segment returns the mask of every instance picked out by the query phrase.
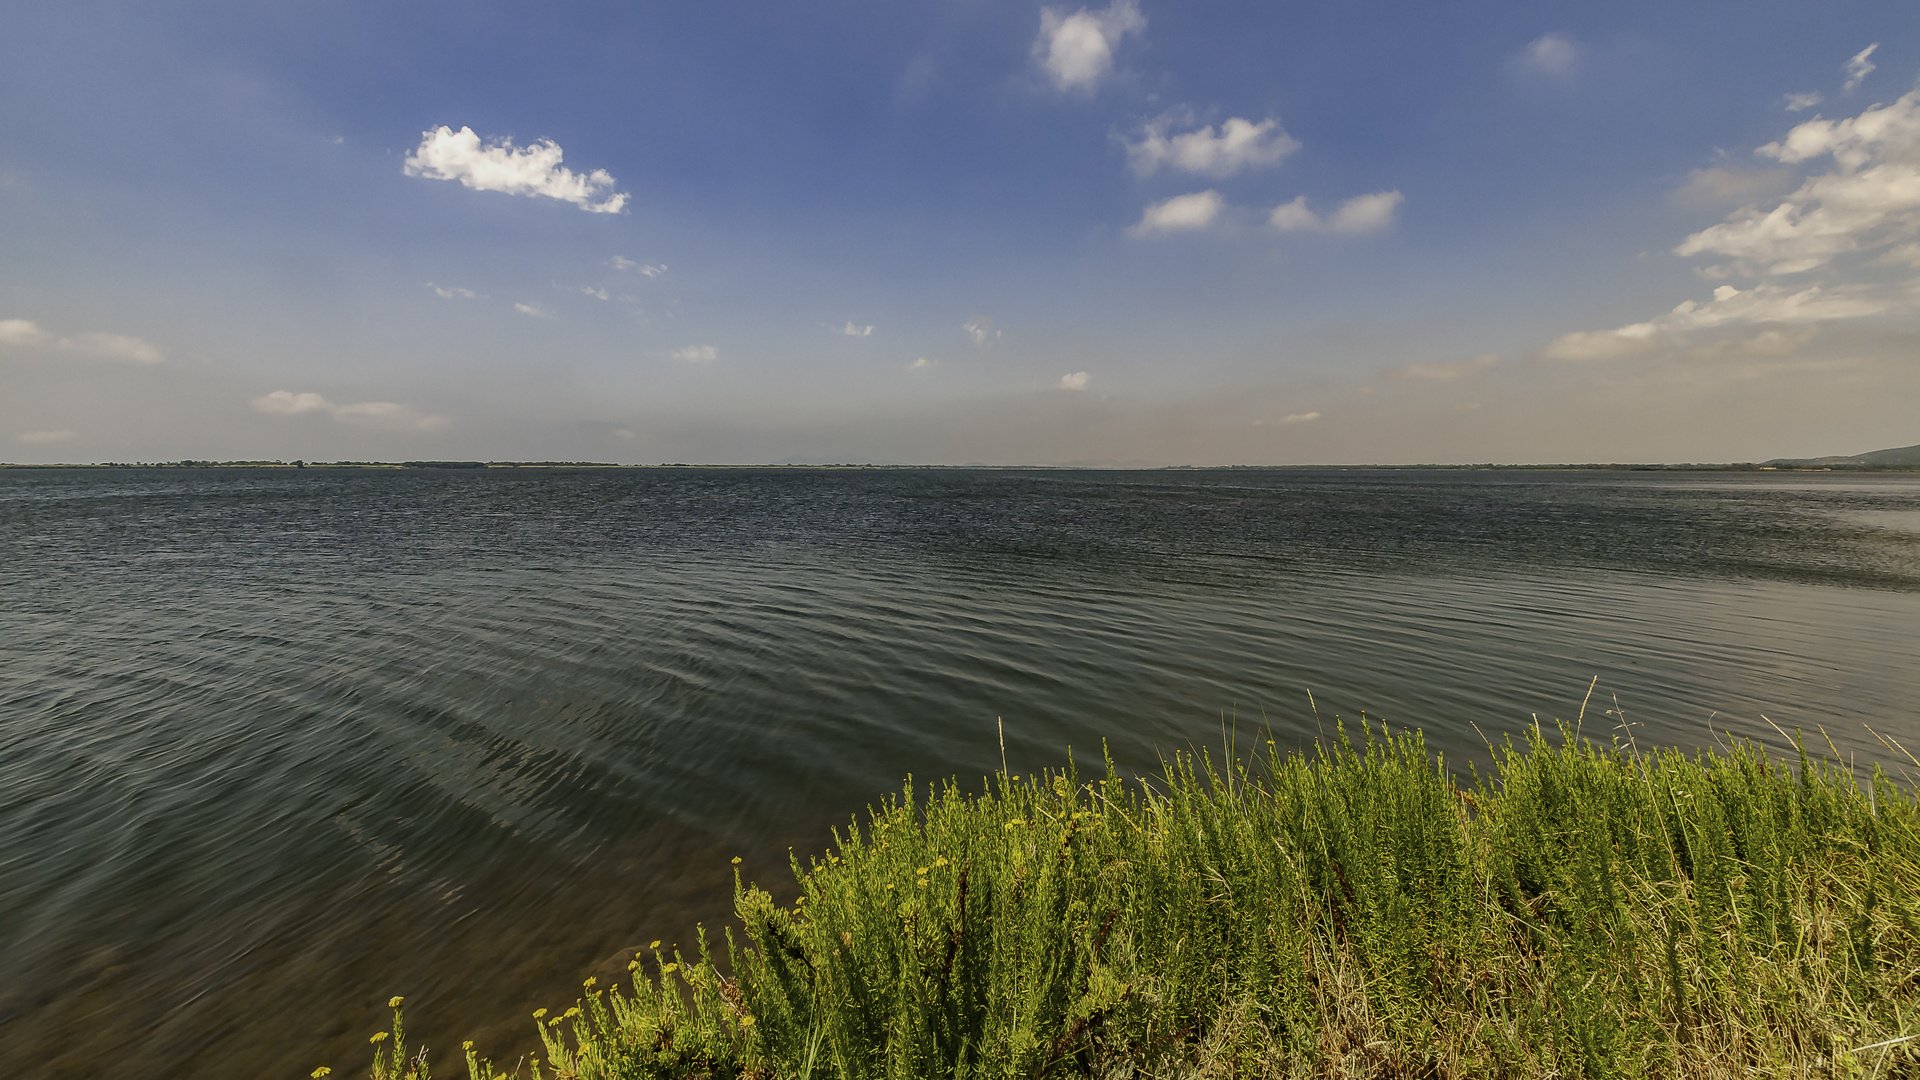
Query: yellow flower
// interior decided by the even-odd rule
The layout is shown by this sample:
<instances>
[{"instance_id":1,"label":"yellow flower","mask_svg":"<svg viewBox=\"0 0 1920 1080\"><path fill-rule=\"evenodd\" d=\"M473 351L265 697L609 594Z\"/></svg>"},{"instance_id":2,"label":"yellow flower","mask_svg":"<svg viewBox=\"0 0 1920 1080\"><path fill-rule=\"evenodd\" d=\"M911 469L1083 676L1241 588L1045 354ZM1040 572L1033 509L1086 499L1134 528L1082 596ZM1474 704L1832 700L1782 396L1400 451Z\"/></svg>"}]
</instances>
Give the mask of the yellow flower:
<instances>
[{"instance_id":1,"label":"yellow flower","mask_svg":"<svg viewBox=\"0 0 1920 1080\"><path fill-rule=\"evenodd\" d=\"M317 1078L325 1077L331 1073L331 1068L324 1066L317 1068L310 1073L310 1077Z\"/></svg>"},{"instance_id":2,"label":"yellow flower","mask_svg":"<svg viewBox=\"0 0 1920 1080\"><path fill-rule=\"evenodd\" d=\"M589 990L595 986L597 982L597 977L589 977L583 982L583 987Z\"/></svg>"},{"instance_id":3,"label":"yellow flower","mask_svg":"<svg viewBox=\"0 0 1920 1080\"><path fill-rule=\"evenodd\" d=\"M384 1031L376 1032L376 1033L369 1038L370 1043L377 1043L387 1038L388 1033Z\"/></svg>"},{"instance_id":4,"label":"yellow flower","mask_svg":"<svg viewBox=\"0 0 1920 1080\"><path fill-rule=\"evenodd\" d=\"M740 1020L740 1026L744 1028L750 1027L754 1025L756 1021L754 1017L750 1014L744 1014Z\"/></svg>"},{"instance_id":5,"label":"yellow flower","mask_svg":"<svg viewBox=\"0 0 1920 1080\"><path fill-rule=\"evenodd\" d=\"M471 1051L473 1046L473 1042L470 1040L463 1042L462 1047L463 1051Z\"/></svg>"},{"instance_id":6,"label":"yellow flower","mask_svg":"<svg viewBox=\"0 0 1920 1080\"><path fill-rule=\"evenodd\" d=\"M679 964L672 962L662 965L662 974L670 973L678 969Z\"/></svg>"},{"instance_id":7,"label":"yellow flower","mask_svg":"<svg viewBox=\"0 0 1920 1080\"><path fill-rule=\"evenodd\" d=\"M536 1020L545 1016L548 1009L542 1008L535 1011L532 1015Z\"/></svg>"},{"instance_id":8,"label":"yellow flower","mask_svg":"<svg viewBox=\"0 0 1920 1080\"><path fill-rule=\"evenodd\" d=\"M652 949L658 949L661 944L661 940L653 940L648 948Z\"/></svg>"},{"instance_id":9,"label":"yellow flower","mask_svg":"<svg viewBox=\"0 0 1920 1080\"><path fill-rule=\"evenodd\" d=\"M388 1007L393 1008L399 1007L404 999L402 996L394 996L388 1000Z\"/></svg>"},{"instance_id":10,"label":"yellow flower","mask_svg":"<svg viewBox=\"0 0 1920 1080\"><path fill-rule=\"evenodd\" d=\"M733 864L737 865L741 863L741 857L736 856L731 859Z\"/></svg>"}]
</instances>

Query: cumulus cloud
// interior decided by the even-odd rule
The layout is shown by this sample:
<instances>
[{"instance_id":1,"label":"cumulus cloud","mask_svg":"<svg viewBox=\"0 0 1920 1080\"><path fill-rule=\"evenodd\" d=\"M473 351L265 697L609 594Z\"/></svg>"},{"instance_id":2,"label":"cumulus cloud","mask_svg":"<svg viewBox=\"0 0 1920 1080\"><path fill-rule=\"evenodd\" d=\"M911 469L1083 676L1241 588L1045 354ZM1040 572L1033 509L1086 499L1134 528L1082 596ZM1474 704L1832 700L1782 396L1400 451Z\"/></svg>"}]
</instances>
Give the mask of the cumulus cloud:
<instances>
[{"instance_id":1,"label":"cumulus cloud","mask_svg":"<svg viewBox=\"0 0 1920 1080\"><path fill-rule=\"evenodd\" d=\"M1107 9L1098 12L1083 8L1072 14L1062 14L1064 9L1044 8L1041 13L1041 31L1034 44L1034 52L1059 89L1091 93L1113 68L1113 52L1125 34L1142 32L1147 24L1134 0L1115 0Z\"/></svg>"},{"instance_id":2,"label":"cumulus cloud","mask_svg":"<svg viewBox=\"0 0 1920 1080\"><path fill-rule=\"evenodd\" d=\"M70 440L76 436L75 432L69 429L59 429L55 430L39 430L20 433L17 437L20 442L28 444L48 444L66 441Z\"/></svg>"},{"instance_id":3,"label":"cumulus cloud","mask_svg":"<svg viewBox=\"0 0 1920 1080\"><path fill-rule=\"evenodd\" d=\"M1085 371L1079 371L1062 376L1057 386L1061 389L1071 391L1084 391L1090 382L1090 374Z\"/></svg>"},{"instance_id":4,"label":"cumulus cloud","mask_svg":"<svg viewBox=\"0 0 1920 1080\"><path fill-rule=\"evenodd\" d=\"M919 357L906 366L907 370L912 371L928 371L933 369L938 366L938 361L934 359L923 357Z\"/></svg>"},{"instance_id":5,"label":"cumulus cloud","mask_svg":"<svg viewBox=\"0 0 1920 1080\"><path fill-rule=\"evenodd\" d=\"M1267 215L1270 225L1282 231L1318 231L1356 234L1378 231L1391 226L1405 197L1397 189L1356 196L1343 202L1329 215L1322 217L1309 208L1304 194L1277 207Z\"/></svg>"},{"instance_id":6,"label":"cumulus cloud","mask_svg":"<svg viewBox=\"0 0 1920 1080\"><path fill-rule=\"evenodd\" d=\"M42 329L34 321L23 319L0 320L0 344L26 346L42 344L52 339L53 335Z\"/></svg>"},{"instance_id":7,"label":"cumulus cloud","mask_svg":"<svg viewBox=\"0 0 1920 1080\"><path fill-rule=\"evenodd\" d=\"M716 348L710 345L694 345L675 350L670 354L673 359L689 363L709 363L715 361L718 355Z\"/></svg>"},{"instance_id":8,"label":"cumulus cloud","mask_svg":"<svg viewBox=\"0 0 1920 1080\"><path fill-rule=\"evenodd\" d=\"M857 325L849 319L839 331L842 335L853 337L866 337L871 335L876 327L872 325Z\"/></svg>"},{"instance_id":9,"label":"cumulus cloud","mask_svg":"<svg viewBox=\"0 0 1920 1080\"><path fill-rule=\"evenodd\" d=\"M1800 187L1775 206L1749 205L1719 223L1690 236L1673 250L1681 256L1716 255L1732 259L1735 269L1749 276L1802 273L1829 265L1840 256L1894 246L1920 236L1920 90L1885 105L1868 108L1856 117L1835 120L1813 119L1793 127L1782 140L1759 147L1756 154L1790 166L1830 158L1832 169L1807 178Z\"/></svg>"},{"instance_id":10,"label":"cumulus cloud","mask_svg":"<svg viewBox=\"0 0 1920 1080\"><path fill-rule=\"evenodd\" d=\"M1216 190L1210 190L1173 197L1145 208L1141 220L1129 230L1137 235L1204 229L1213 223L1225 205L1223 197Z\"/></svg>"},{"instance_id":11,"label":"cumulus cloud","mask_svg":"<svg viewBox=\"0 0 1920 1080\"><path fill-rule=\"evenodd\" d=\"M426 286L442 299L473 299L477 295L471 290L459 287L442 287L432 282L427 282Z\"/></svg>"},{"instance_id":12,"label":"cumulus cloud","mask_svg":"<svg viewBox=\"0 0 1920 1080\"><path fill-rule=\"evenodd\" d=\"M1519 66L1524 70L1557 77L1562 77L1572 74L1579 61L1579 48L1568 35L1556 32L1546 34L1529 43L1522 51L1518 59Z\"/></svg>"},{"instance_id":13,"label":"cumulus cloud","mask_svg":"<svg viewBox=\"0 0 1920 1080\"><path fill-rule=\"evenodd\" d=\"M1717 328L1732 324L1803 324L1868 316L1887 310L1887 302L1859 288L1807 286L1796 290L1764 283L1746 291L1724 284L1713 291L1713 299L1704 305L1687 299L1663 317L1610 330L1574 332L1558 337L1538 354L1541 359L1569 361L1595 361L1642 354L1683 343L1689 332Z\"/></svg>"},{"instance_id":14,"label":"cumulus cloud","mask_svg":"<svg viewBox=\"0 0 1920 1080\"><path fill-rule=\"evenodd\" d=\"M1800 112L1818 105L1824 101L1824 96L1817 91L1813 92L1789 93L1784 95L1783 102L1785 108L1791 112Z\"/></svg>"},{"instance_id":15,"label":"cumulus cloud","mask_svg":"<svg viewBox=\"0 0 1920 1080\"><path fill-rule=\"evenodd\" d=\"M1878 43L1873 43L1851 58L1846 66L1847 79L1843 87L1843 93L1851 94L1877 67L1869 58L1878 49Z\"/></svg>"},{"instance_id":16,"label":"cumulus cloud","mask_svg":"<svg viewBox=\"0 0 1920 1080\"><path fill-rule=\"evenodd\" d=\"M1437 381L1455 380L1484 372L1498 365L1501 359L1498 354L1488 353L1465 360L1450 362L1410 363L1396 370L1394 374L1401 378L1414 380Z\"/></svg>"},{"instance_id":17,"label":"cumulus cloud","mask_svg":"<svg viewBox=\"0 0 1920 1080\"><path fill-rule=\"evenodd\" d=\"M1190 124L1192 119L1167 115L1146 123L1138 140L1125 143L1130 162L1137 175L1149 176L1163 165L1188 172L1224 178L1248 168L1276 164L1302 146L1281 128L1278 119L1270 118L1256 124L1242 117L1231 117L1216 130L1211 124L1181 133L1169 133L1179 118Z\"/></svg>"},{"instance_id":18,"label":"cumulus cloud","mask_svg":"<svg viewBox=\"0 0 1920 1080\"><path fill-rule=\"evenodd\" d=\"M549 138L518 149L506 137L484 142L471 128L464 126L458 131L442 126L424 133L420 144L403 162L404 175L457 181L470 189L561 200L595 213L619 213L627 203L628 194L610 191L616 181L604 168L578 174L562 165L562 149Z\"/></svg>"},{"instance_id":19,"label":"cumulus cloud","mask_svg":"<svg viewBox=\"0 0 1920 1080\"><path fill-rule=\"evenodd\" d=\"M324 415L342 423L381 428L435 431L445 429L451 421L444 416L423 413L407 405L391 402L371 402L337 405L318 393L277 390L252 400L249 404L255 411L278 416Z\"/></svg>"},{"instance_id":20,"label":"cumulus cloud","mask_svg":"<svg viewBox=\"0 0 1920 1080\"><path fill-rule=\"evenodd\" d=\"M1317 411L1287 415L1281 419L1281 424L1294 424L1311 422L1320 418L1321 414Z\"/></svg>"},{"instance_id":21,"label":"cumulus cloud","mask_svg":"<svg viewBox=\"0 0 1920 1080\"><path fill-rule=\"evenodd\" d=\"M964 323L963 328L976 346L983 346L1002 337L1001 332L994 327L992 318L987 316L976 316Z\"/></svg>"}]
</instances>

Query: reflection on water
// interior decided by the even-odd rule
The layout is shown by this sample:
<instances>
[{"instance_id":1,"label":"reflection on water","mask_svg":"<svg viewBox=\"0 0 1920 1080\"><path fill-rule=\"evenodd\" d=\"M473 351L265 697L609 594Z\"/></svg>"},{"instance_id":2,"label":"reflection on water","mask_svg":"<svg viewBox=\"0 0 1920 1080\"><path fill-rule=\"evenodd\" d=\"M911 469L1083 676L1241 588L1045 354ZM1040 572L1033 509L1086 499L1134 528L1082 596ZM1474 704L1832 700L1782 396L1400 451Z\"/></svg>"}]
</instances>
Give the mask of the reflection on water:
<instances>
[{"instance_id":1,"label":"reflection on water","mask_svg":"<svg viewBox=\"0 0 1920 1080\"><path fill-rule=\"evenodd\" d=\"M408 994L416 1033L441 1056L467 1034L509 1060L532 1043L527 1010L566 999L584 974L619 975L626 950L725 918L732 854L761 882L782 882L788 848L803 853L902 777L974 779L998 767L997 716L1016 772L1109 751L1130 770L1186 745L1218 746L1224 719L1299 746L1340 715L1419 725L1457 763L1537 716L1573 720L1590 679L1600 679L1584 730L1681 745L1816 724L1861 762L1889 760L1862 723L1902 737L1920 732L1911 642L1920 627L1920 542L1920 482L1906 477L1303 471L1100 473L832 470L0 472L0 976L0 1075L301 1076L317 1064L356 1068L388 994Z\"/></svg>"}]
</instances>

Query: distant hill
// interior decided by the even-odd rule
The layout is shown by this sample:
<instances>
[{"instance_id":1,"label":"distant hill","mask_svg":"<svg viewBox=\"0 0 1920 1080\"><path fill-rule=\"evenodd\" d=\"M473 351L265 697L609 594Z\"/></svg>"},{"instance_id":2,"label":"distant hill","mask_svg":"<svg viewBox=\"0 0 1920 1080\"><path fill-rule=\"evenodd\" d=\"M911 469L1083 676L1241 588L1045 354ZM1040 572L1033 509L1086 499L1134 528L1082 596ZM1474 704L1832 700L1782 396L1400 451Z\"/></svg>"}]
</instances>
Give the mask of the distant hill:
<instances>
[{"instance_id":1,"label":"distant hill","mask_svg":"<svg viewBox=\"0 0 1920 1080\"><path fill-rule=\"evenodd\" d=\"M1775 466L1868 466L1905 467L1920 466L1920 445L1878 450L1852 456L1832 456L1809 459L1776 459L1763 464Z\"/></svg>"}]
</instances>

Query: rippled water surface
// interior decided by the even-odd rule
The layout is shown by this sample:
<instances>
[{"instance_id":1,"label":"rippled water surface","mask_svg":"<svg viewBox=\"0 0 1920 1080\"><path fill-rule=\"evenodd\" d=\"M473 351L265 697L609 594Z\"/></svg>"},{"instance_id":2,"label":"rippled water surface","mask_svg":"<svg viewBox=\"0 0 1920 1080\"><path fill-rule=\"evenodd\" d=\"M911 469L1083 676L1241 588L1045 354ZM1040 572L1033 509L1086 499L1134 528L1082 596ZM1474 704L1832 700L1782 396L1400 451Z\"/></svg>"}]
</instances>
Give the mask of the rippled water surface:
<instances>
[{"instance_id":1,"label":"rippled water surface","mask_svg":"<svg viewBox=\"0 0 1920 1080\"><path fill-rule=\"evenodd\" d=\"M999 767L998 716L1014 771L1098 757L1102 738L1126 768L1149 769L1162 751L1220 744L1223 720L1302 746L1337 715L1421 726L1451 760L1485 760L1481 739L1578 712L1591 679L1599 681L1583 730L1611 735L1625 717L1640 744L1709 745L1718 732L1780 740L1767 725L1824 727L1843 756L1892 761L1866 727L1920 743L1920 479L1915 476L1254 470L1131 473L869 470L0 470L0 1076L298 1077L320 1064L357 1071L387 995L407 994L414 1033L445 1063L462 1036L509 1062L532 1043L528 1010L566 1000L584 975L621 973L623 952L726 918L732 854L763 884L786 880L786 851L818 851L829 829L911 776L971 781Z\"/></svg>"}]
</instances>

